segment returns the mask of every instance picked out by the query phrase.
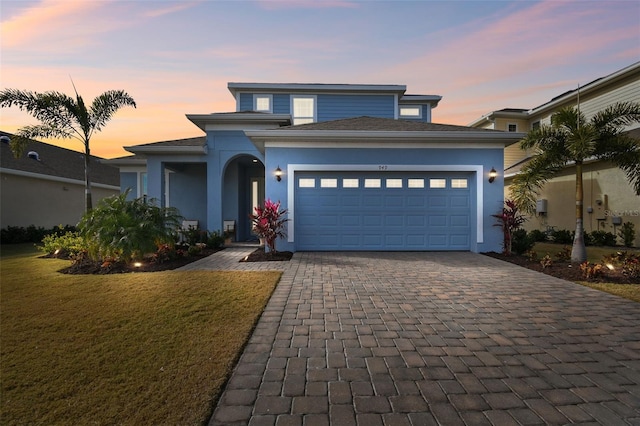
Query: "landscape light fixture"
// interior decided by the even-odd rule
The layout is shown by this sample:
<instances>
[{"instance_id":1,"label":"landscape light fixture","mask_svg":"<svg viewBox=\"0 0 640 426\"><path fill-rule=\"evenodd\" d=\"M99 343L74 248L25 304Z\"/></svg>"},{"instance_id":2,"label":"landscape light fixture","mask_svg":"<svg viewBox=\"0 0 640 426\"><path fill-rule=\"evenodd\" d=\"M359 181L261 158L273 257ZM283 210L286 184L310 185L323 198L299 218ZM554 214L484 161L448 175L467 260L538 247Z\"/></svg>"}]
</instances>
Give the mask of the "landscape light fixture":
<instances>
[{"instance_id":1,"label":"landscape light fixture","mask_svg":"<svg viewBox=\"0 0 640 426\"><path fill-rule=\"evenodd\" d=\"M282 175L283 173L280 167L278 166L275 171L276 180L279 182L282 180Z\"/></svg>"},{"instance_id":2,"label":"landscape light fixture","mask_svg":"<svg viewBox=\"0 0 640 426\"><path fill-rule=\"evenodd\" d=\"M498 174L497 173L497 172L493 166L489 173L489 180L488 178L489 183L493 183Z\"/></svg>"}]
</instances>

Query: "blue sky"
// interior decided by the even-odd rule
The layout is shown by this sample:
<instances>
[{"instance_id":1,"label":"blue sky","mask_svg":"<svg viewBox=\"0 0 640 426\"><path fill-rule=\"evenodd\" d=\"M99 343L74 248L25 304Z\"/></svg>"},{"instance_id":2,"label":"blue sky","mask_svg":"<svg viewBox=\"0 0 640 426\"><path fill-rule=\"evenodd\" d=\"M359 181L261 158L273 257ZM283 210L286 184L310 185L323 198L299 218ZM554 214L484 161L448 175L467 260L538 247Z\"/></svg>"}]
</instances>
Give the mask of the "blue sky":
<instances>
[{"instance_id":1,"label":"blue sky","mask_svg":"<svg viewBox=\"0 0 640 426\"><path fill-rule=\"evenodd\" d=\"M640 61L640 1L331 1L138 1L62 0L22 1L1 0L1 87L38 91L55 90L73 94L70 77L86 101L109 89L123 89L135 98L139 108L120 110L106 128L92 139L92 153L109 158L126 154L122 146L201 135L201 131L186 119L184 114L234 111L234 101L226 87L228 82L265 82L406 84L408 93L442 95L443 99L433 113L433 122L465 125L484 114L505 107L531 108L559 94ZM27 115L13 108L0 110L1 129L10 132L34 121ZM81 150L79 143L52 141L72 149Z\"/></svg>"}]
</instances>

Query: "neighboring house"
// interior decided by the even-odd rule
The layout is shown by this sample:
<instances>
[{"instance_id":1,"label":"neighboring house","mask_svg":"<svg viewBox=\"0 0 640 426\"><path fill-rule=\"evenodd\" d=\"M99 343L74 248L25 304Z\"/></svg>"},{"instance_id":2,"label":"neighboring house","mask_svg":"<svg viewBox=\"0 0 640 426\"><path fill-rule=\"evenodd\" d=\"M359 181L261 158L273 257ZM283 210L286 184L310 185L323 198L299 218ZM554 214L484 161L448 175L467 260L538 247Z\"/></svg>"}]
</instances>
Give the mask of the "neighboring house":
<instances>
[{"instance_id":1,"label":"neighboring house","mask_svg":"<svg viewBox=\"0 0 640 426\"><path fill-rule=\"evenodd\" d=\"M489 182L490 169L503 165L504 147L519 140L523 134L431 123L432 112L442 97L429 95L406 95L404 85L228 83L228 88L236 100L236 112L186 115L206 135L202 137L124 147L135 155L107 161L120 167L122 191L131 190L130 197L145 196L179 209L183 216L201 228L214 231L232 229L237 240L253 239L248 214L266 198L282 202L282 208L288 209L287 238L277 242L278 250L301 251L324 250L461 250L479 252L501 251L502 235L491 215L500 210L503 202L503 180L501 175Z\"/></svg>"},{"instance_id":2,"label":"neighboring house","mask_svg":"<svg viewBox=\"0 0 640 426\"><path fill-rule=\"evenodd\" d=\"M640 102L640 61L625 68L564 93L544 104L531 109L505 109L488 113L469 125L478 128L522 132L526 132L542 123L549 124L551 115L562 107L569 106L578 106L588 120L597 112L615 103L628 101ZM637 236L635 245L640 246L640 196L636 195L623 172L607 161L590 161L585 163L583 175L584 195L584 224L587 232L598 230L617 233L620 224L627 222L634 223ZM527 222L526 227L530 229L575 229L575 167L568 165L566 171L546 184L539 196L538 211L535 218ZM505 196L509 197L509 184L532 153L521 150L518 143L505 148L504 174L505 178ZM636 124L628 129L630 136L640 139L640 125Z\"/></svg>"},{"instance_id":3,"label":"neighboring house","mask_svg":"<svg viewBox=\"0 0 640 426\"><path fill-rule=\"evenodd\" d=\"M84 154L79 152L36 141L29 141L23 155L19 158L15 158L7 142L14 135L0 131L1 141L0 188L1 200L0 223L3 229L9 226L26 227L32 225L49 228L59 225L76 225L84 212L85 206ZM99 163L99 157L92 157L91 164L92 193L94 205L102 198L120 193L118 168Z\"/></svg>"}]
</instances>

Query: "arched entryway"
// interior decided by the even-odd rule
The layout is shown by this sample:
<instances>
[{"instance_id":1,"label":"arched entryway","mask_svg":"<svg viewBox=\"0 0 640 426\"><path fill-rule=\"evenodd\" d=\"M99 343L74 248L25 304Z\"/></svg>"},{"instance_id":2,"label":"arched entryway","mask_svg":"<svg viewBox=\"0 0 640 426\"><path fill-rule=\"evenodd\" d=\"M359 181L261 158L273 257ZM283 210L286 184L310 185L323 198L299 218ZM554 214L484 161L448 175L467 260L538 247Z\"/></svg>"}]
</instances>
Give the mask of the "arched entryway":
<instances>
[{"instance_id":1,"label":"arched entryway","mask_svg":"<svg viewBox=\"0 0 640 426\"><path fill-rule=\"evenodd\" d=\"M251 155L239 155L230 160L226 165L223 180L222 208L223 222L228 228L232 222L235 226L233 236L236 241L258 240L251 232L251 224L248 216L256 205L263 205L265 194L264 182L265 172L264 164L257 158Z\"/></svg>"}]
</instances>

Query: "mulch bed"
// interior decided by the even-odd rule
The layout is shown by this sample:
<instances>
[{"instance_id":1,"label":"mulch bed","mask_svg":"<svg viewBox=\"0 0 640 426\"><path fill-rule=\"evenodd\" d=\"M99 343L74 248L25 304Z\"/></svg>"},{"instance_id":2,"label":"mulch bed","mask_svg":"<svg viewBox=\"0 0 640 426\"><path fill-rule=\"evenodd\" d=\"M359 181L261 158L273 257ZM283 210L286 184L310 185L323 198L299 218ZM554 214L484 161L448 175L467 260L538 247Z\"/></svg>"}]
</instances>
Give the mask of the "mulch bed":
<instances>
[{"instance_id":1,"label":"mulch bed","mask_svg":"<svg viewBox=\"0 0 640 426\"><path fill-rule=\"evenodd\" d=\"M132 264L120 263L96 262L88 260L74 263L68 267L58 271L66 274L100 274L98 275L138 272L153 272L169 270L173 270L208 256L218 251L223 250L223 248L215 249L204 248L199 254L185 256L159 263L147 261L141 262L141 266L136 267Z\"/></svg>"},{"instance_id":2,"label":"mulch bed","mask_svg":"<svg viewBox=\"0 0 640 426\"><path fill-rule=\"evenodd\" d=\"M502 253L490 252L484 254L488 256L508 262L533 270L547 274L552 276L570 281L604 282L622 284L638 284L637 280L632 279L624 275L618 270L605 270L603 276L590 279L585 279L579 264L573 264L569 262L562 262L554 260L553 264L544 268L539 261L530 261L527 257L519 255L506 255Z\"/></svg>"},{"instance_id":3,"label":"mulch bed","mask_svg":"<svg viewBox=\"0 0 640 426\"><path fill-rule=\"evenodd\" d=\"M289 251L265 252L264 246L257 249L245 258L240 261L243 262L257 262L280 261L288 261L292 259L293 253Z\"/></svg>"}]
</instances>

